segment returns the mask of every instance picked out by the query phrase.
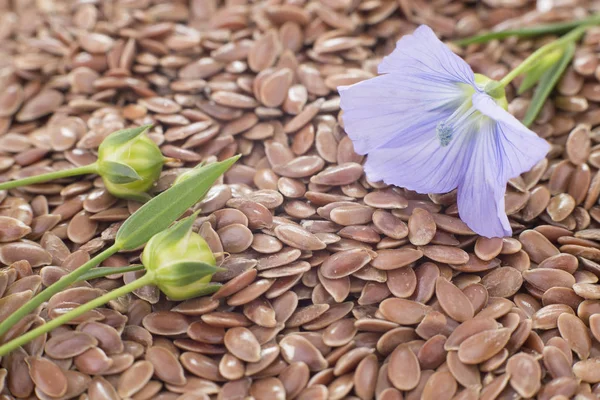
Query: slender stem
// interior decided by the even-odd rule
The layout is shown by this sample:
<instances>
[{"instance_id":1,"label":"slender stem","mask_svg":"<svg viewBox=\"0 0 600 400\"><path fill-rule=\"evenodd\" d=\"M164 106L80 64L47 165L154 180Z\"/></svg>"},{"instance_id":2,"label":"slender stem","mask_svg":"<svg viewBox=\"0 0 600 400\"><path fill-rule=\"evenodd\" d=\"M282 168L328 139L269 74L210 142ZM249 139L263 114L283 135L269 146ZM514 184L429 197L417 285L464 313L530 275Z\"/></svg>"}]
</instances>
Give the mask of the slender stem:
<instances>
[{"instance_id":1,"label":"slender stem","mask_svg":"<svg viewBox=\"0 0 600 400\"><path fill-rule=\"evenodd\" d=\"M48 300L55 294L69 286L79 279L86 272L121 249L116 245L113 245L97 255L72 272L66 275L56 282L42 291L23 305L7 318L0 323L0 336L4 335L7 331L28 314L33 311L44 302Z\"/></svg>"},{"instance_id":2,"label":"slender stem","mask_svg":"<svg viewBox=\"0 0 600 400\"><path fill-rule=\"evenodd\" d=\"M61 178L76 176L86 174L97 173L97 166L96 162L91 164L80 167L57 171L16 180L0 183L0 190L5 190L23 186L41 183Z\"/></svg>"},{"instance_id":3,"label":"slender stem","mask_svg":"<svg viewBox=\"0 0 600 400\"><path fill-rule=\"evenodd\" d=\"M475 36L470 37L455 41L455 45L464 46L471 44L482 43L497 39L502 39L513 36L522 37L531 37L554 33L561 33L569 31L582 25L592 25L600 23L600 14L596 14L580 20L541 25L533 27L527 28L490 32Z\"/></svg>"},{"instance_id":4,"label":"slender stem","mask_svg":"<svg viewBox=\"0 0 600 400\"><path fill-rule=\"evenodd\" d=\"M109 275L118 274L137 271L144 269L144 266L140 264L141 265L134 265L122 267L100 267L94 268L88 272L80 276L77 281L85 281L105 277Z\"/></svg>"},{"instance_id":5,"label":"slender stem","mask_svg":"<svg viewBox=\"0 0 600 400\"><path fill-rule=\"evenodd\" d=\"M578 40L588 27L588 25L581 25L559 39L545 45L534 52L519 65L499 81L502 86L506 86L515 78L535 66L536 63L550 52L561 46L562 46L569 42Z\"/></svg>"},{"instance_id":6,"label":"slender stem","mask_svg":"<svg viewBox=\"0 0 600 400\"><path fill-rule=\"evenodd\" d=\"M60 316L16 338L0 347L0 356L4 356L19 347L27 343L41 335L54 329L89 311L101 306L114 299L124 295L153 282L153 274L147 274L142 277L128 284L111 291Z\"/></svg>"}]
</instances>

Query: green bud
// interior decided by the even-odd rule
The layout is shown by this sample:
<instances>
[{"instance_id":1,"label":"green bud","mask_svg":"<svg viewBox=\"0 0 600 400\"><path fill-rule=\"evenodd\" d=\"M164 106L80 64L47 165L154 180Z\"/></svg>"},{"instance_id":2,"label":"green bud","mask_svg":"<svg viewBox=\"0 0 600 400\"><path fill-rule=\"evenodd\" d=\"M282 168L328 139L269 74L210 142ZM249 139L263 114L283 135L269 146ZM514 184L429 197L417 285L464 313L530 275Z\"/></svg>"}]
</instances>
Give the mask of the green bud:
<instances>
[{"instance_id":1,"label":"green bud","mask_svg":"<svg viewBox=\"0 0 600 400\"><path fill-rule=\"evenodd\" d=\"M541 78L545 72L554 67L560 60L565 52L565 47L560 47L550 52L540 59L532 68L528 70L518 90L518 94L521 94L533 87Z\"/></svg>"},{"instance_id":2,"label":"green bud","mask_svg":"<svg viewBox=\"0 0 600 400\"><path fill-rule=\"evenodd\" d=\"M118 131L108 136L101 144L98 151L98 172L102 177L107 190L116 197L146 202L150 197L146 192L151 188L155 181L159 178L165 159L157 145L144 134L150 127L150 125Z\"/></svg>"},{"instance_id":3,"label":"green bud","mask_svg":"<svg viewBox=\"0 0 600 400\"><path fill-rule=\"evenodd\" d=\"M504 86L500 82L492 80L484 75L480 74L475 74L475 82L479 87L483 88L486 93L495 100L497 104L505 109L508 109L508 103L506 97Z\"/></svg>"},{"instance_id":4,"label":"green bud","mask_svg":"<svg viewBox=\"0 0 600 400\"><path fill-rule=\"evenodd\" d=\"M166 230L153 236L147 244L142 254L141 259L148 273L152 274L155 285L172 300L183 300L211 293L215 291L221 285L209 283L213 274L223 269L216 267L216 259L205 240L198 234L192 231L192 226L197 214L197 213L178 222Z\"/></svg>"}]
</instances>

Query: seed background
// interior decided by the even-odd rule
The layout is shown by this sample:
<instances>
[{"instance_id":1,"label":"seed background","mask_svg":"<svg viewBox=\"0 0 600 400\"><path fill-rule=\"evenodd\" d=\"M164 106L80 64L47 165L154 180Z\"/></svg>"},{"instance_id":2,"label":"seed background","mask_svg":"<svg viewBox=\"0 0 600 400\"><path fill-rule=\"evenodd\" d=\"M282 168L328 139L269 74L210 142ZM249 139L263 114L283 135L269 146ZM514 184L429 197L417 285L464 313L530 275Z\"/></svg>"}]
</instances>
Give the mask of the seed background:
<instances>
[{"instance_id":1,"label":"seed background","mask_svg":"<svg viewBox=\"0 0 600 400\"><path fill-rule=\"evenodd\" d=\"M502 240L477 238L457 217L455 193L426 196L368 181L341 124L337 87L373 77L381 57L391 51L397 39L425 22L447 41L496 27L510 28L579 18L597 11L596 1L537 1L520 0L450 1L385 0L193 1L0 1L0 181L93 163L98 145L109 133L131 125L155 124L149 135L167 156L181 160L169 163L152 192L166 190L176 177L199 162L221 160L238 153L245 155L197 207L203 211L195 226L215 252L231 252L214 280L225 284L216 295L177 303L166 300L155 287L146 287L94 311L1 359L1 398L80 399L294 399L433 399L596 398L600 379L600 285L600 214L599 85L598 52L600 28L591 28L580 43L572 64L531 128L553 145L548 158L509 184L505 205L516 236ZM119 226L140 204L112 198L95 176L53 182L0 193L0 318L4 318L24 302L110 244ZM452 46L478 72L498 80L548 38L496 41L463 49ZM37 314L26 318L1 340L5 341L135 278L135 272L82 283L54 296ZM523 117L532 93L515 98L515 86L510 86L509 111ZM104 266L119 266L138 262L139 251L109 257Z\"/></svg>"}]
</instances>

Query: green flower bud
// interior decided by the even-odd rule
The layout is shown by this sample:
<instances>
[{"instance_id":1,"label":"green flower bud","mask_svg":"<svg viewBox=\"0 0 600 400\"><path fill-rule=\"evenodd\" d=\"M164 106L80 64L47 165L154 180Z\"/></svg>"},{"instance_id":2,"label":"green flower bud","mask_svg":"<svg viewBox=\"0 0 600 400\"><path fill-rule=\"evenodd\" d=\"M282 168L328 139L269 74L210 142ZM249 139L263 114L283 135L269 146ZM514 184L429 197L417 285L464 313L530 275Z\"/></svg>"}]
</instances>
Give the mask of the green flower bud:
<instances>
[{"instance_id":1,"label":"green flower bud","mask_svg":"<svg viewBox=\"0 0 600 400\"><path fill-rule=\"evenodd\" d=\"M152 237L146 246L142 254L141 259L148 273L152 274L155 285L172 300L183 300L211 293L215 291L221 285L209 283L213 274L223 269L216 267L216 259L205 240L198 234L192 231L192 226L197 214L197 213L178 222L166 230Z\"/></svg>"},{"instance_id":2,"label":"green flower bud","mask_svg":"<svg viewBox=\"0 0 600 400\"><path fill-rule=\"evenodd\" d=\"M518 90L518 94L521 94L533 87L549 69L553 68L560 60L563 56L566 50L564 47L560 47L545 55L530 69L527 72Z\"/></svg>"},{"instance_id":3,"label":"green flower bud","mask_svg":"<svg viewBox=\"0 0 600 400\"><path fill-rule=\"evenodd\" d=\"M145 192L151 188L155 181L159 178L165 159L157 145L144 134L151 127L149 125L140 127L118 131L108 136L101 144L98 151L98 172L102 177L107 190L117 197L145 202L151 197Z\"/></svg>"},{"instance_id":4,"label":"green flower bud","mask_svg":"<svg viewBox=\"0 0 600 400\"><path fill-rule=\"evenodd\" d=\"M499 82L491 79L484 75L480 74L475 74L475 82L479 87L483 88L488 95L494 99L497 104L505 109L508 109L508 103L506 97L504 86Z\"/></svg>"}]
</instances>

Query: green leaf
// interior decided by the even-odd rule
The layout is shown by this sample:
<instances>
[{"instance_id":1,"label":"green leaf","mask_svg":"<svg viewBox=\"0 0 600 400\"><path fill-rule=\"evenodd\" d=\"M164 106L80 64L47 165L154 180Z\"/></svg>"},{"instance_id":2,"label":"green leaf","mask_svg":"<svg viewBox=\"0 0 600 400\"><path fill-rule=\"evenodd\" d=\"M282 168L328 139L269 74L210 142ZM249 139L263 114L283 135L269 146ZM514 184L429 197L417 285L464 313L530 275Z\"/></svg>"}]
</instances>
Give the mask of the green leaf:
<instances>
[{"instance_id":1,"label":"green leaf","mask_svg":"<svg viewBox=\"0 0 600 400\"><path fill-rule=\"evenodd\" d=\"M239 159L239 155L217 163L210 164L197 169L189 178L165 191L148 201L126 220L117 233L114 244L121 250L128 250L137 248L147 242L151 237L165 229L188 209L204 197L215 181Z\"/></svg>"},{"instance_id":2,"label":"green leaf","mask_svg":"<svg viewBox=\"0 0 600 400\"><path fill-rule=\"evenodd\" d=\"M455 41L454 43L459 46L466 46L470 44L485 43L497 39L502 39L513 36L522 38L527 37L532 37L555 33L557 34L566 32L583 25L592 25L600 23L600 15L596 14L584 19L572 21L549 24L540 25L533 27L493 32L489 32Z\"/></svg>"},{"instance_id":3,"label":"green leaf","mask_svg":"<svg viewBox=\"0 0 600 400\"><path fill-rule=\"evenodd\" d=\"M211 283L207 283L204 287L200 289L196 289L194 292L195 297L199 297L215 293L218 290L222 287L222 284L216 283Z\"/></svg>"},{"instance_id":4,"label":"green leaf","mask_svg":"<svg viewBox=\"0 0 600 400\"><path fill-rule=\"evenodd\" d=\"M127 142L137 137L148 130L153 126L151 125L143 125L143 126L132 128L120 130L112 133L105 138L102 142L99 148L99 151L104 148L107 147L117 146Z\"/></svg>"},{"instance_id":5,"label":"green leaf","mask_svg":"<svg viewBox=\"0 0 600 400\"><path fill-rule=\"evenodd\" d=\"M160 284L165 284L171 286L185 286L200 280L208 275L213 275L214 273L224 271L224 269L222 268L198 261L182 261L157 270L155 274L155 280L160 287Z\"/></svg>"},{"instance_id":6,"label":"green leaf","mask_svg":"<svg viewBox=\"0 0 600 400\"><path fill-rule=\"evenodd\" d=\"M565 47L564 53L558 62L551 68L546 71L540 78L539 83L534 93L523 121L524 126L529 126L534 122L548 97L564 72L570 63L574 55L576 46L574 42L569 42Z\"/></svg>"},{"instance_id":7,"label":"green leaf","mask_svg":"<svg viewBox=\"0 0 600 400\"><path fill-rule=\"evenodd\" d=\"M136 271L144 269L144 265L138 264L140 265L135 265L120 267L96 267L79 277L77 281L85 281L105 277L111 275L123 273Z\"/></svg>"},{"instance_id":8,"label":"green leaf","mask_svg":"<svg viewBox=\"0 0 600 400\"><path fill-rule=\"evenodd\" d=\"M136 181L142 180L138 173L131 167L125 164L117 162L109 161L102 161L99 168L99 173L110 181L116 184L121 184L130 183Z\"/></svg>"}]
</instances>

